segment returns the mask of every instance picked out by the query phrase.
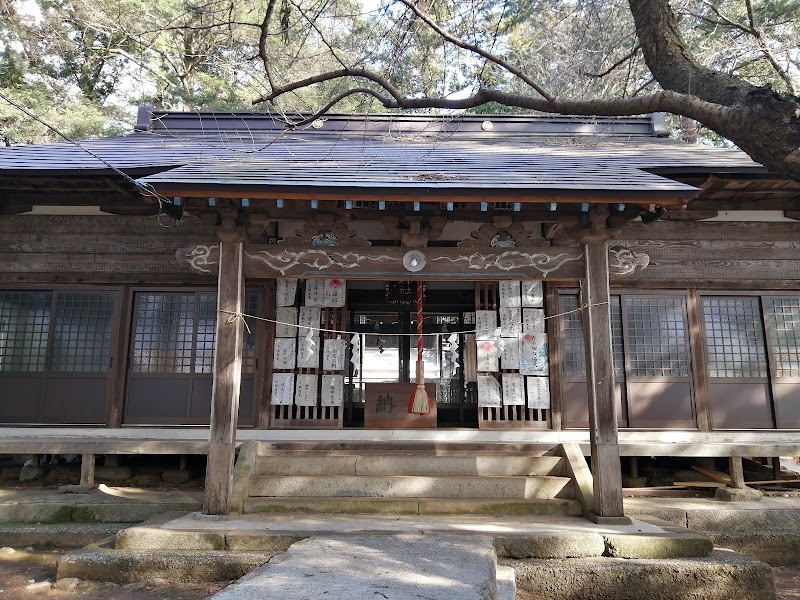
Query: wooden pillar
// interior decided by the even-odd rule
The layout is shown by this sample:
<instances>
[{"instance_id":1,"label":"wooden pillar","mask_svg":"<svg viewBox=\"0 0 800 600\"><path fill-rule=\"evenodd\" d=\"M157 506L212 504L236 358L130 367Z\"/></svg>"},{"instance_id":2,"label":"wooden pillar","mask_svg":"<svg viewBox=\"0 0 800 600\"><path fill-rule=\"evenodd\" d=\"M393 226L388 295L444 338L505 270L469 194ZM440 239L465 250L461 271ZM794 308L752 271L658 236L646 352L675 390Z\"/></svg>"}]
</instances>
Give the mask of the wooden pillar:
<instances>
[{"instance_id":1,"label":"wooden pillar","mask_svg":"<svg viewBox=\"0 0 800 600\"><path fill-rule=\"evenodd\" d=\"M81 458L81 462L80 485L86 487L93 487L95 484L95 454L82 454Z\"/></svg>"},{"instance_id":2,"label":"wooden pillar","mask_svg":"<svg viewBox=\"0 0 800 600\"><path fill-rule=\"evenodd\" d=\"M729 459L729 466L731 483L730 487L737 489L745 489L745 484L743 472L743 464L741 456L731 456Z\"/></svg>"},{"instance_id":3,"label":"wooden pillar","mask_svg":"<svg viewBox=\"0 0 800 600\"><path fill-rule=\"evenodd\" d=\"M583 303L589 306L583 313L590 428L591 457L594 491L594 515L599 518L624 518L622 494L621 469L619 449L613 366L608 257L606 240L586 240L584 245L586 266L585 279L582 286Z\"/></svg>"},{"instance_id":4,"label":"wooden pillar","mask_svg":"<svg viewBox=\"0 0 800 600\"><path fill-rule=\"evenodd\" d=\"M211 515L224 515L230 511L232 483L241 378L243 325L242 320L231 318L232 313L242 313L244 304L244 282L242 272L242 260L243 248L242 237L235 231L218 233L220 244L218 287L218 309L214 361L208 456L203 505L203 513Z\"/></svg>"}]
</instances>

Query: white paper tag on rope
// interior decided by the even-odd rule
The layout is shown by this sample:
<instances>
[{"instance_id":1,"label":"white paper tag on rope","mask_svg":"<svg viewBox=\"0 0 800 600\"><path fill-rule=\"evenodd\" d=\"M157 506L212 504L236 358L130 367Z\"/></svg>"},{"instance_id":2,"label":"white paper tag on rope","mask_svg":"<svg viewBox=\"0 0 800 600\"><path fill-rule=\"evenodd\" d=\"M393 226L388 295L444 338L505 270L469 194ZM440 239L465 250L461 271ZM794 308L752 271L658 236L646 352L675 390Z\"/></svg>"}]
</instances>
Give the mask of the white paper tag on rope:
<instances>
[{"instance_id":1,"label":"white paper tag on rope","mask_svg":"<svg viewBox=\"0 0 800 600\"><path fill-rule=\"evenodd\" d=\"M522 310L519 308L500 308L499 310L501 333L502 337L516 337L520 335L522 331Z\"/></svg>"},{"instance_id":2,"label":"white paper tag on rope","mask_svg":"<svg viewBox=\"0 0 800 600\"><path fill-rule=\"evenodd\" d=\"M542 282L537 280L526 280L521 282L522 286L522 307L543 307L544 303L543 288Z\"/></svg>"},{"instance_id":3,"label":"white paper tag on rope","mask_svg":"<svg viewBox=\"0 0 800 600\"><path fill-rule=\"evenodd\" d=\"M294 381L295 375L292 373L273 373L273 380L271 400L271 404L276 405L292 405L294 397Z\"/></svg>"},{"instance_id":4,"label":"white paper tag on rope","mask_svg":"<svg viewBox=\"0 0 800 600\"><path fill-rule=\"evenodd\" d=\"M315 368L319 367L320 361L320 353L321 349L319 336L307 335L298 339L297 362L298 368Z\"/></svg>"},{"instance_id":5,"label":"white paper tag on rope","mask_svg":"<svg viewBox=\"0 0 800 600\"><path fill-rule=\"evenodd\" d=\"M298 314L297 308L293 307L280 307L276 309L276 322L275 336L280 338L283 337L296 337L298 333L298 328L296 327Z\"/></svg>"},{"instance_id":6,"label":"white paper tag on rope","mask_svg":"<svg viewBox=\"0 0 800 600\"><path fill-rule=\"evenodd\" d=\"M323 343L323 364L322 368L325 370L343 370L345 361L345 340L340 339L325 339Z\"/></svg>"},{"instance_id":7,"label":"white paper tag on rope","mask_svg":"<svg viewBox=\"0 0 800 600\"><path fill-rule=\"evenodd\" d=\"M545 333L545 316L544 309L538 308L527 308L523 310L523 324L522 333Z\"/></svg>"},{"instance_id":8,"label":"white paper tag on rope","mask_svg":"<svg viewBox=\"0 0 800 600\"><path fill-rule=\"evenodd\" d=\"M524 375L545 376L549 376L548 359L548 347L546 334L538 334L526 333L521 336L520 359L520 373Z\"/></svg>"},{"instance_id":9,"label":"white paper tag on rope","mask_svg":"<svg viewBox=\"0 0 800 600\"><path fill-rule=\"evenodd\" d=\"M493 310L476 310L476 339L489 339L493 337L494 332L497 327L497 313Z\"/></svg>"},{"instance_id":10,"label":"white paper tag on rope","mask_svg":"<svg viewBox=\"0 0 800 600\"><path fill-rule=\"evenodd\" d=\"M527 377L527 407L533 409L550 409L550 400L549 377Z\"/></svg>"},{"instance_id":11,"label":"white paper tag on rope","mask_svg":"<svg viewBox=\"0 0 800 600\"><path fill-rule=\"evenodd\" d=\"M510 370L519 369L520 365L520 343L519 338L504 338L503 348L500 356L501 368L505 370Z\"/></svg>"},{"instance_id":12,"label":"white paper tag on rope","mask_svg":"<svg viewBox=\"0 0 800 600\"><path fill-rule=\"evenodd\" d=\"M503 392L502 401L503 405L524 405L526 401L525 394L524 377L518 374L504 373L502 376L502 382Z\"/></svg>"},{"instance_id":13,"label":"white paper tag on rope","mask_svg":"<svg viewBox=\"0 0 800 600\"><path fill-rule=\"evenodd\" d=\"M273 369L278 370L285 370L294 369L296 364L295 358L297 351L296 352L297 340L294 338L276 338L274 341L273 364Z\"/></svg>"},{"instance_id":14,"label":"white paper tag on rope","mask_svg":"<svg viewBox=\"0 0 800 600\"><path fill-rule=\"evenodd\" d=\"M342 375L322 375L322 382L320 396L320 402L321 406L343 406L344 378Z\"/></svg>"},{"instance_id":15,"label":"white paper tag on rope","mask_svg":"<svg viewBox=\"0 0 800 600\"><path fill-rule=\"evenodd\" d=\"M297 279L277 279L276 292L276 307L294 306L297 288Z\"/></svg>"},{"instance_id":16,"label":"white paper tag on rope","mask_svg":"<svg viewBox=\"0 0 800 600\"><path fill-rule=\"evenodd\" d=\"M302 338L308 335L309 331L311 330L313 336L318 336L321 322L321 309L319 308L301 307L299 311L299 321L298 319L299 329L298 336Z\"/></svg>"},{"instance_id":17,"label":"white paper tag on rope","mask_svg":"<svg viewBox=\"0 0 800 600\"><path fill-rule=\"evenodd\" d=\"M489 372L498 371L498 362L499 352L498 343L493 339L476 340L477 352L477 371L482 372Z\"/></svg>"},{"instance_id":18,"label":"white paper tag on rope","mask_svg":"<svg viewBox=\"0 0 800 600\"><path fill-rule=\"evenodd\" d=\"M306 280L305 295L305 305L315 307L341 307L345 306L346 300L346 288L345 281L341 279L311 279Z\"/></svg>"},{"instance_id":19,"label":"white paper tag on rope","mask_svg":"<svg viewBox=\"0 0 800 600\"><path fill-rule=\"evenodd\" d=\"M295 397L295 405L300 406L316 406L317 402L317 392L318 376L314 374L300 374L296 376Z\"/></svg>"}]
</instances>

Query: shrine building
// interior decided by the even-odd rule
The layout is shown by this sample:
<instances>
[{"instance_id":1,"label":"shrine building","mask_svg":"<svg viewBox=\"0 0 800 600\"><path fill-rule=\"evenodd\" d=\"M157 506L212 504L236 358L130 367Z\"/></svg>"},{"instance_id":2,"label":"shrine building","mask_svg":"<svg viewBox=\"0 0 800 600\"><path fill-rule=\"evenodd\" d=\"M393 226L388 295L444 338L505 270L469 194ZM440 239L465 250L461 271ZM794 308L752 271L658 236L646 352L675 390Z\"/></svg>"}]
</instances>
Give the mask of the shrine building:
<instances>
[{"instance_id":1,"label":"shrine building","mask_svg":"<svg viewBox=\"0 0 800 600\"><path fill-rule=\"evenodd\" d=\"M620 456L773 457L800 453L800 185L762 168L741 151L670 140L664 115L622 118L487 115L446 116L330 115L302 127L288 128L276 116L244 113L171 113L142 108L135 132L124 136L0 149L0 419L7 431L0 452L208 454L205 512L228 513L235 452L241 441L368 442L379 444L532 444L548 450L575 443L591 461L594 490L591 511L602 517L622 516Z\"/></svg>"}]
</instances>

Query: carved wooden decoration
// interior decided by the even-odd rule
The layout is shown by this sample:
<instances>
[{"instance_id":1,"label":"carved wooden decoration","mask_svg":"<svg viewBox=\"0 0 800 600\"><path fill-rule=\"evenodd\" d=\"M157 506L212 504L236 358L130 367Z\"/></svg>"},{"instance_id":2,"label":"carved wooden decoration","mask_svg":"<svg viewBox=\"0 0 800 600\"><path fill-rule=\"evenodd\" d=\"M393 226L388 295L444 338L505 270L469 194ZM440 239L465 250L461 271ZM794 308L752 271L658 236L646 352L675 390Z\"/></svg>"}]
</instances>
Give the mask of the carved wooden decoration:
<instances>
[{"instance_id":1,"label":"carved wooden decoration","mask_svg":"<svg viewBox=\"0 0 800 600\"><path fill-rule=\"evenodd\" d=\"M312 247L250 246L244 249L244 276L250 278L328 278L452 280L500 280L519 279L577 280L583 276L584 260L582 247L563 247L532 249L488 248L468 253L458 248L425 248L418 250L425 255L425 268L412 273L403 266L403 257L408 249L393 247L372 247L360 249L347 249ZM216 274L218 265L218 247L214 245L198 245L177 251L178 262L187 264L196 272L210 275ZM643 269L649 262L648 255L626 248L612 248L609 252L609 268L612 275L621 276Z\"/></svg>"},{"instance_id":2,"label":"carved wooden decoration","mask_svg":"<svg viewBox=\"0 0 800 600\"><path fill-rule=\"evenodd\" d=\"M480 228L472 233L470 237L465 239L458 243L458 247L473 248L485 248L489 247L502 248L541 248L549 246L549 242L542 237L540 233L528 231L522 223L514 223L495 220L495 222L483 224Z\"/></svg>"},{"instance_id":3,"label":"carved wooden decoration","mask_svg":"<svg viewBox=\"0 0 800 600\"><path fill-rule=\"evenodd\" d=\"M371 244L367 239L350 230L346 222L327 219L319 219L315 221L307 221L302 228L298 230L292 235L284 236L278 245L303 245L325 247L357 247L370 246Z\"/></svg>"}]
</instances>

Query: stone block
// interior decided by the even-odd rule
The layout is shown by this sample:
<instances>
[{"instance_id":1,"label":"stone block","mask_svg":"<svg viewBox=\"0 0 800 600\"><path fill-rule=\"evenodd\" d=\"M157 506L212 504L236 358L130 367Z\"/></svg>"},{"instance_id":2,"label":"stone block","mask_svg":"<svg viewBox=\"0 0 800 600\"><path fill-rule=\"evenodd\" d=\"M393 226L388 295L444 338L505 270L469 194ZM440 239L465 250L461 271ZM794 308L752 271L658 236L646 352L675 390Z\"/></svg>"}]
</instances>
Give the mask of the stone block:
<instances>
[{"instance_id":1,"label":"stone block","mask_svg":"<svg viewBox=\"0 0 800 600\"><path fill-rule=\"evenodd\" d=\"M31 466L22 466L19 473L19 482L29 482L44 477L47 472L47 465Z\"/></svg>"},{"instance_id":2,"label":"stone block","mask_svg":"<svg viewBox=\"0 0 800 600\"><path fill-rule=\"evenodd\" d=\"M618 558L639 559L663 559L700 557L707 556L713 551L714 545L713 540L707 536L687 532L685 533L667 533L651 534L645 533L617 534L609 533L604 535L607 556Z\"/></svg>"},{"instance_id":3,"label":"stone block","mask_svg":"<svg viewBox=\"0 0 800 600\"><path fill-rule=\"evenodd\" d=\"M91 546L64 555L58 560L57 573L58 579L70 577L95 581L108 581L120 584L147 581L156 578L177 582L189 581L193 582L237 580L269 560L273 555L269 553L214 551L159 551L113 550Z\"/></svg>"},{"instance_id":4,"label":"stone block","mask_svg":"<svg viewBox=\"0 0 800 600\"><path fill-rule=\"evenodd\" d=\"M119 549L130 550L225 550L225 537L223 533L170 530L156 527L138 526L121 530L117 533L115 547Z\"/></svg>"},{"instance_id":5,"label":"stone block","mask_svg":"<svg viewBox=\"0 0 800 600\"><path fill-rule=\"evenodd\" d=\"M764 494L760 491L752 488L733 488L726 487L722 488L717 488L715 492L715 499L725 502L757 502L761 500Z\"/></svg>"},{"instance_id":6,"label":"stone block","mask_svg":"<svg viewBox=\"0 0 800 600\"><path fill-rule=\"evenodd\" d=\"M494 536L495 548L498 556L519 559L529 558L544 559L558 559L592 557L601 557L606 549L603 537L599 534L580 532L545 532L535 534L507 536Z\"/></svg>"},{"instance_id":7,"label":"stone block","mask_svg":"<svg viewBox=\"0 0 800 600\"><path fill-rule=\"evenodd\" d=\"M588 558L557 561L537 560L503 561L516 569L517 588L553 600L655 600L775 600L774 580L770 566L731 552L715 551L706 558L657 560L649 559Z\"/></svg>"},{"instance_id":8,"label":"stone block","mask_svg":"<svg viewBox=\"0 0 800 600\"><path fill-rule=\"evenodd\" d=\"M278 534L267 534L236 532L228 532L225 537L226 549L234 551L282 552L287 550L291 545L304 539L302 536L298 536Z\"/></svg>"},{"instance_id":9,"label":"stone block","mask_svg":"<svg viewBox=\"0 0 800 600\"><path fill-rule=\"evenodd\" d=\"M189 482L193 477L193 473L187 469L179 470L181 469L169 469L171 470L164 471L161 476L165 482L175 485L180 485Z\"/></svg>"},{"instance_id":10,"label":"stone block","mask_svg":"<svg viewBox=\"0 0 800 600\"><path fill-rule=\"evenodd\" d=\"M753 531L727 532L713 535L717 546L730 549L757 560L765 562L773 566L800 566L800 531L796 530L782 531L777 530L773 531Z\"/></svg>"},{"instance_id":11,"label":"stone block","mask_svg":"<svg viewBox=\"0 0 800 600\"><path fill-rule=\"evenodd\" d=\"M126 481L132 478L133 474L133 470L129 467L123 466L103 466L95 466L95 479L117 482Z\"/></svg>"}]
</instances>

